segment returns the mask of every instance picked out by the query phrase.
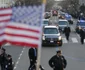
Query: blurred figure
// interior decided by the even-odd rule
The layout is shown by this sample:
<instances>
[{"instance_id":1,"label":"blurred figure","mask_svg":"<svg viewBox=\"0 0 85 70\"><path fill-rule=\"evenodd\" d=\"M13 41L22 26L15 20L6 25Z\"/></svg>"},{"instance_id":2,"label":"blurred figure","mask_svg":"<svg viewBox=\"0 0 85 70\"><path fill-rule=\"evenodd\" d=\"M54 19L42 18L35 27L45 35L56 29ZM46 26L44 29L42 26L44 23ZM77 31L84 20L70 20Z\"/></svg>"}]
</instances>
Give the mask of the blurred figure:
<instances>
[{"instance_id":1,"label":"blurred figure","mask_svg":"<svg viewBox=\"0 0 85 70\"><path fill-rule=\"evenodd\" d=\"M54 70L64 70L65 67L66 69L67 62L65 58L62 54L62 51L60 50L58 50L56 54L57 55L55 55L52 57L51 58L49 61L50 68L51 66L53 69Z\"/></svg>"},{"instance_id":2,"label":"blurred figure","mask_svg":"<svg viewBox=\"0 0 85 70\"><path fill-rule=\"evenodd\" d=\"M6 60L5 66L5 70L13 70L12 60L12 56L8 54Z\"/></svg>"},{"instance_id":3,"label":"blurred figure","mask_svg":"<svg viewBox=\"0 0 85 70\"><path fill-rule=\"evenodd\" d=\"M81 27L80 32L81 44L84 44L85 34L85 32L83 28L82 29Z\"/></svg>"},{"instance_id":4,"label":"blurred figure","mask_svg":"<svg viewBox=\"0 0 85 70\"><path fill-rule=\"evenodd\" d=\"M34 65L35 65L37 58L37 48L30 48L28 52L29 59L30 61L30 65L28 70L30 70L30 68Z\"/></svg>"},{"instance_id":5,"label":"blurred figure","mask_svg":"<svg viewBox=\"0 0 85 70\"><path fill-rule=\"evenodd\" d=\"M85 17L83 13L80 13L79 18L79 20L85 20Z\"/></svg>"},{"instance_id":6,"label":"blurred figure","mask_svg":"<svg viewBox=\"0 0 85 70\"><path fill-rule=\"evenodd\" d=\"M0 62L1 66L1 70L5 70L5 65L7 54L6 55L6 50L3 48L1 48L1 53L0 58L1 64Z\"/></svg>"},{"instance_id":7,"label":"blurred figure","mask_svg":"<svg viewBox=\"0 0 85 70\"><path fill-rule=\"evenodd\" d=\"M70 27L68 27L68 26L64 28L64 32L67 40L69 41L69 38L71 30Z\"/></svg>"},{"instance_id":8,"label":"blurred figure","mask_svg":"<svg viewBox=\"0 0 85 70\"><path fill-rule=\"evenodd\" d=\"M30 65L28 69L29 70L36 70L37 57L37 48L30 48L28 52L28 54L30 61ZM39 66L40 70L44 70L44 69L41 65Z\"/></svg>"}]
</instances>

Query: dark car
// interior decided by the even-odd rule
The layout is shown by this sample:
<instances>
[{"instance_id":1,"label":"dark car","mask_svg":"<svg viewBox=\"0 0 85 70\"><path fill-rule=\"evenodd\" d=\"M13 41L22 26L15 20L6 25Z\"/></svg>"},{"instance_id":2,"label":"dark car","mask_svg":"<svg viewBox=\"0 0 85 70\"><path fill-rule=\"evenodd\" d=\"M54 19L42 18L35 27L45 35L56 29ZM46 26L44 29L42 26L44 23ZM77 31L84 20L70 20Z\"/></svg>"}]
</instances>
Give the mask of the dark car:
<instances>
[{"instance_id":1,"label":"dark car","mask_svg":"<svg viewBox=\"0 0 85 70\"><path fill-rule=\"evenodd\" d=\"M85 31L85 20L78 20L77 25L76 23L76 28L75 29L78 34L80 33L80 30L82 27Z\"/></svg>"},{"instance_id":2,"label":"dark car","mask_svg":"<svg viewBox=\"0 0 85 70\"><path fill-rule=\"evenodd\" d=\"M42 43L44 45L53 45L62 46L62 38L59 31L57 26L51 26L53 25L49 26L45 26L43 30Z\"/></svg>"}]
</instances>

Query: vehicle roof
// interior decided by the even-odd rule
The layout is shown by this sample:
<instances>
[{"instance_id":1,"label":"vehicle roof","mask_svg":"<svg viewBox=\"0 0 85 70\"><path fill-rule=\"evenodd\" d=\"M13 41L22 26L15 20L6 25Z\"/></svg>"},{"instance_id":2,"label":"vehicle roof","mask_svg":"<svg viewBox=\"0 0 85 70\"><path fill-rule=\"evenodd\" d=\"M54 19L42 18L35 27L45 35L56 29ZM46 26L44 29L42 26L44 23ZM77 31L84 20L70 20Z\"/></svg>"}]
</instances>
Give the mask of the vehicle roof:
<instances>
[{"instance_id":1,"label":"vehicle roof","mask_svg":"<svg viewBox=\"0 0 85 70\"><path fill-rule=\"evenodd\" d=\"M46 26L43 28L58 28L58 26L52 25L48 25L50 26Z\"/></svg>"},{"instance_id":2,"label":"vehicle roof","mask_svg":"<svg viewBox=\"0 0 85 70\"><path fill-rule=\"evenodd\" d=\"M68 21L65 19L59 19L59 21Z\"/></svg>"}]
</instances>

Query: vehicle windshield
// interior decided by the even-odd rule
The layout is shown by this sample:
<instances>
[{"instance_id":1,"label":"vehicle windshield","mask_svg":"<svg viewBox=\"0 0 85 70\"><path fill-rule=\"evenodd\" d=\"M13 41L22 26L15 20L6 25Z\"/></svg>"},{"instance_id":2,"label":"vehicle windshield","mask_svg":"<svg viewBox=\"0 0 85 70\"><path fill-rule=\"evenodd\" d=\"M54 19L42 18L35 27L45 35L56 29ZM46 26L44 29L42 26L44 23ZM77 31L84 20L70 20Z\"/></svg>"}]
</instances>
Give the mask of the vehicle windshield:
<instances>
[{"instance_id":1,"label":"vehicle windshield","mask_svg":"<svg viewBox=\"0 0 85 70\"><path fill-rule=\"evenodd\" d=\"M70 15L65 15L65 17L67 20L72 18L72 16Z\"/></svg>"},{"instance_id":2,"label":"vehicle windshield","mask_svg":"<svg viewBox=\"0 0 85 70\"><path fill-rule=\"evenodd\" d=\"M83 26L85 26L85 22L82 22L78 23L78 25Z\"/></svg>"},{"instance_id":3,"label":"vehicle windshield","mask_svg":"<svg viewBox=\"0 0 85 70\"><path fill-rule=\"evenodd\" d=\"M44 21L43 24L48 25L48 21Z\"/></svg>"},{"instance_id":4,"label":"vehicle windshield","mask_svg":"<svg viewBox=\"0 0 85 70\"><path fill-rule=\"evenodd\" d=\"M45 28L44 30L44 34L58 34L58 30L55 28Z\"/></svg>"},{"instance_id":5,"label":"vehicle windshield","mask_svg":"<svg viewBox=\"0 0 85 70\"><path fill-rule=\"evenodd\" d=\"M65 14L59 14L64 17L65 17Z\"/></svg>"},{"instance_id":6,"label":"vehicle windshield","mask_svg":"<svg viewBox=\"0 0 85 70\"><path fill-rule=\"evenodd\" d=\"M59 25L68 25L68 22L64 21L59 21Z\"/></svg>"}]
</instances>

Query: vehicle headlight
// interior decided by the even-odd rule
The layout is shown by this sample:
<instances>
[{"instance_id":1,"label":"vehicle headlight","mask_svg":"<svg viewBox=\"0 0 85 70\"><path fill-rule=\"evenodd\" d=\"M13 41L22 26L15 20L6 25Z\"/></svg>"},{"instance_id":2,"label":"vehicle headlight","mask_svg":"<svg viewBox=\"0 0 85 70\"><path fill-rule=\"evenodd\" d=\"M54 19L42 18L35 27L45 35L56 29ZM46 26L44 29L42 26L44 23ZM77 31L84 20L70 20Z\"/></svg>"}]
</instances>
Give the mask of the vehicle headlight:
<instances>
[{"instance_id":1,"label":"vehicle headlight","mask_svg":"<svg viewBox=\"0 0 85 70\"><path fill-rule=\"evenodd\" d=\"M62 38L63 37L59 36L58 40L61 40Z\"/></svg>"},{"instance_id":2,"label":"vehicle headlight","mask_svg":"<svg viewBox=\"0 0 85 70\"><path fill-rule=\"evenodd\" d=\"M43 36L43 40L45 40L45 36Z\"/></svg>"},{"instance_id":3,"label":"vehicle headlight","mask_svg":"<svg viewBox=\"0 0 85 70\"><path fill-rule=\"evenodd\" d=\"M80 26L77 28L81 29L81 26Z\"/></svg>"}]
</instances>

